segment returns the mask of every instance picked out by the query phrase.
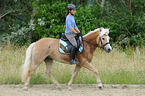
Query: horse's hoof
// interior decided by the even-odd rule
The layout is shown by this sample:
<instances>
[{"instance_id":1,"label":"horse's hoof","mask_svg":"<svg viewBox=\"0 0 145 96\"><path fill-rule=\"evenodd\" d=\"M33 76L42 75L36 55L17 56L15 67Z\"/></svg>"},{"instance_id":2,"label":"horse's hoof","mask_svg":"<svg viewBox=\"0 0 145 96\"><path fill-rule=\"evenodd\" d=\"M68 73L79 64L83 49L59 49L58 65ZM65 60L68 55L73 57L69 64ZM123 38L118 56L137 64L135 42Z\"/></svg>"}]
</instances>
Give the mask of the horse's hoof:
<instances>
[{"instance_id":1,"label":"horse's hoof","mask_svg":"<svg viewBox=\"0 0 145 96\"><path fill-rule=\"evenodd\" d=\"M24 91L28 91L28 87L24 87L23 89Z\"/></svg>"},{"instance_id":2,"label":"horse's hoof","mask_svg":"<svg viewBox=\"0 0 145 96\"><path fill-rule=\"evenodd\" d=\"M61 87L56 88L59 90L61 90Z\"/></svg>"},{"instance_id":3,"label":"horse's hoof","mask_svg":"<svg viewBox=\"0 0 145 96\"><path fill-rule=\"evenodd\" d=\"M61 90L61 86L56 86L57 89Z\"/></svg>"},{"instance_id":4,"label":"horse's hoof","mask_svg":"<svg viewBox=\"0 0 145 96\"><path fill-rule=\"evenodd\" d=\"M103 85L101 84L99 84L98 87L101 91L103 89Z\"/></svg>"},{"instance_id":5,"label":"horse's hoof","mask_svg":"<svg viewBox=\"0 0 145 96\"><path fill-rule=\"evenodd\" d=\"M72 88L70 87L67 88L69 89L67 90L72 91Z\"/></svg>"},{"instance_id":6,"label":"horse's hoof","mask_svg":"<svg viewBox=\"0 0 145 96\"><path fill-rule=\"evenodd\" d=\"M103 87L101 86L98 87L100 88L98 89L103 90Z\"/></svg>"}]
</instances>

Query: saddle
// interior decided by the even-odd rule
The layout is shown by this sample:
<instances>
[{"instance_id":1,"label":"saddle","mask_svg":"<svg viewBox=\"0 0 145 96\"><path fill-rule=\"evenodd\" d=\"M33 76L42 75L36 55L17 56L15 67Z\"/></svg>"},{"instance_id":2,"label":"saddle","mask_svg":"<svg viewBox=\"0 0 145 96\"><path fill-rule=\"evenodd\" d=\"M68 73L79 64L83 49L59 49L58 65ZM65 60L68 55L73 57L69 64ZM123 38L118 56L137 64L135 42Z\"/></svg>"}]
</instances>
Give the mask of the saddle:
<instances>
[{"instance_id":1,"label":"saddle","mask_svg":"<svg viewBox=\"0 0 145 96\"><path fill-rule=\"evenodd\" d=\"M71 44L63 32L61 38L59 41L59 52L65 54L70 54L71 49L73 45ZM75 37L77 44L78 48L77 46L77 52L76 53L78 54L82 52L83 50L83 44L82 40L83 42L82 35L81 33L80 33L75 36Z\"/></svg>"}]
</instances>

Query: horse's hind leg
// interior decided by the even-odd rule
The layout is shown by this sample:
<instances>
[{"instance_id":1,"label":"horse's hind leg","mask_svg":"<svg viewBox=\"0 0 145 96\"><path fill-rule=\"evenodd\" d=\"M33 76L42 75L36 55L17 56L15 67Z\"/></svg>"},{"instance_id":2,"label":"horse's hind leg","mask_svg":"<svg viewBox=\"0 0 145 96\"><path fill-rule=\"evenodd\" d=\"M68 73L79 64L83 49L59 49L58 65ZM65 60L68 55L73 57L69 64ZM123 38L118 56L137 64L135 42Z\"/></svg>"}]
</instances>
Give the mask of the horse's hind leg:
<instances>
[{"instance_id":1,"label":"horse's hind leg","mask_svg":"<svg viewBox=\"0 0 145 96\"><path fill-rule=\"evenodd\" d=\"M33 64L30 70L29 71L27 80L25 84L25 87L22 89L27 90L30 82L31 77L36 69L37 69L40 64Z\"/></svg>"},{"instance_id":2,"label":"horse's hind leg","mask_svg":"<svg viewBox=\"0 0 145 96\"><path fill-rule=\"evenodd\" d=\"M53 60L49 58L47 58L44 60L46 64L46 72L49 76L52 81L57 87L58 88L60 89L61 87L57 80L56 81L52 74L52 66Z\"/></svg>"},{"instance_id":3,"label":"horse's hind leg","mask_svg":"<svg viewBox=\"0 0 145 96\"><path fill-rule=\"evenodd\" d=\"M72 89L71 86L74 79L81 68L81 66L77 65L75 68L75 69L70 80L68 84L68 89L71 90Z\"/></svg>"}]
</instances>

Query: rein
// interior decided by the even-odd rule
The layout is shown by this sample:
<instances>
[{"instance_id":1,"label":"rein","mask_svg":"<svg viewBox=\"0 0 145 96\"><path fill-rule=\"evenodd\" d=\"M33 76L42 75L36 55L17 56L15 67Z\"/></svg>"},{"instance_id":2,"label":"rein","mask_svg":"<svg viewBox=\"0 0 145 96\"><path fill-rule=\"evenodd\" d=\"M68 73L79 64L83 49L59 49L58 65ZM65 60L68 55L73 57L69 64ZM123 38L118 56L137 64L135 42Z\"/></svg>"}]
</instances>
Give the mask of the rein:
<instances>
[{"instance_id":1,"label":"rein","mask_svg":"<svg viewBox=\"0 0 145 96\"><path fill-rule=\"evenodd\" d=\"M83 41L84 41L89 44L95 46L93 47L98 47L104 49L104 48L107 44L111 44L108 42L103 45L102 41L100 37L99 38L101 42L101 47L96 44L93 44L83 39L82 34L83 33L80 33L76 35L81 36L82 40ZM103 35L108 36L106 34Z\"/></svg>"},{"instance_id":2,"label":"rein","mask_svg":"<svg viewBox=\"0 0 145 96\"><path fill-rule=\"evenodd\" d=\"M94 47L98 47L98 45L97 44L93 44L85 40L82 40L89 44L93 45Z\"/></svg>"},{"instance_id":3,"label":"rein","mask_svg":"<svg viewBox=\"0 0 145 96\"><path fill-rule=\"evenodd\" d=\"M89 44L93 45L94 47L98 47L104 49L104 48L107 44L111 44L108 42L103 45L103 44L101 39L101 46L103 47L98 46L97 44L93 44L85 40L82 40Z\"/></svg>"}]
</instances>

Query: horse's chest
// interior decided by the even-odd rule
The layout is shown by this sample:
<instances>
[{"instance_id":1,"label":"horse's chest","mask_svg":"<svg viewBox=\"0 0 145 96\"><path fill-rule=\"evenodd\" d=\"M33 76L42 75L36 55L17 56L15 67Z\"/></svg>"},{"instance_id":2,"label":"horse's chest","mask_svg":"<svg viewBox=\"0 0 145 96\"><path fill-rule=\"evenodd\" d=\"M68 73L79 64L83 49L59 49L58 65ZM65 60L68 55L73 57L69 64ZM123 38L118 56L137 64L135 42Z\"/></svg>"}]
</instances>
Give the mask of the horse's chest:
<instances>
[{"instance_id":1,"label":"horse's chest","mask_svg":"<svg viewBox=\"0 0 145 96\"><path fill-rule=\"evenodd\" d=\"M82 54L82 58L83 58L89 62L91 62L93 57L93 55L91 54Z\"/></svg>"}]
</instances>

